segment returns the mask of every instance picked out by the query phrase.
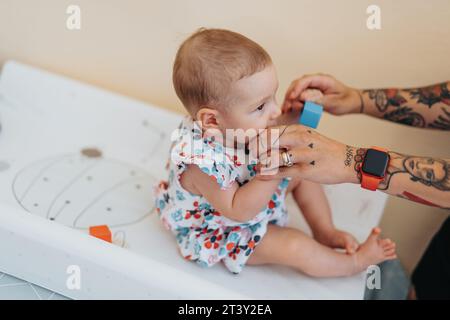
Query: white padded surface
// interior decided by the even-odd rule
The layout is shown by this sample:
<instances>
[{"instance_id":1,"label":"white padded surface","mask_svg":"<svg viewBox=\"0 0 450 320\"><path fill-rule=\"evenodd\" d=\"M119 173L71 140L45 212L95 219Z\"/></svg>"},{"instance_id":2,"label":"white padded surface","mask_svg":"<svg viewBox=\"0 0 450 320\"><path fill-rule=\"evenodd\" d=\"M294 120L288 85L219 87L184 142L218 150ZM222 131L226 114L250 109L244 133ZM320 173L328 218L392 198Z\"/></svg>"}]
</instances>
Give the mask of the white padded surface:
<instances>
[{"instance_id":1,"label":"white padded surface","mask_svg":"<svg viewBox=\"0 0 450 320\"><path fill-rule=\"evenodd\" d=\"M238 276L230 274L222 265L209 269L203 269L180 258L176 249L175 239L162 226L153 210L152 185L167 176L164 166L167 159L171 132L179 123L182 116L81 83L15 62L9 62L3 67L0 85L0 238L0 270L73 298L205 298L320 299L363 299L365 274L346 278L314 279L287 268L271 266L248 267ZM359 240L363 240L380 219L386 200L385 194L366 192L353 185L325 186L333 212L334 221L337 226L353 233ZM88 225L109 224L114 234L114 246L86 235ZM81 290L70 290L65 286L67 265L80 265L83 284ZM308 232L308 228L290 197L289 206L291 224ZM82 153L94 155L87 158Z\"/></svg>"}]
</instances>

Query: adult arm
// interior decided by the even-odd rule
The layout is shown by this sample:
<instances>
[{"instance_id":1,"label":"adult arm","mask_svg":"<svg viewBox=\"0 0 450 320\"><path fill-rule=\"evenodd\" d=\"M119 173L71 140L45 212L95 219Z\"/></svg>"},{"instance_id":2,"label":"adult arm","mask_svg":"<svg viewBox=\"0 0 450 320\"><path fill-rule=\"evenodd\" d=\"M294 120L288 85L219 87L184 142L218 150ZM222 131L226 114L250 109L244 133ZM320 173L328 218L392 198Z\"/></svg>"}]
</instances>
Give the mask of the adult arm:
<instances>
[{"instance_id":1,"label":"adult arm","mask_svg":"<svg viewBox=\"0 0 450 320\"><path fill-rule=\"evenodd\" d=\"M360 169L367 148L350 146L328 138L309 128L297 124L295 125L276 127L274 132L281 132L278 140L279 148L270 150L270 155L260 154L261 162L260 167L264 167L269 174L260 176L267 180L285 177L296 177L323 184L351 183L360 184ZM385 178L379 187L380 191L396 196L405 198L428 205L444 208L450 208L450 159L404 155L390 150L390 160ZM277 167L284 162L280 155L280 150L285 150L289 153L294 164L292 167Z\"/></svg>"},{"instance_id":2,"label":"adult arm","mask_svg":"<svg viewBox=\"0 0 450 320\"><path fill-rule=\"evenodd\" d=\"M336 115L355 113L361 113L406 125L424 128L443 130L450 130L450 81L424 87L405 89L391 88L362 90L349 87L329 75L316 74L304 76L294 81L287 91L282 109L286 112L292 109L301 109L305 100L313 100L323 105L326 111ZM324 96L318 97L311 97L311 89L319 89Z\"/></svg>"}]
</instances>

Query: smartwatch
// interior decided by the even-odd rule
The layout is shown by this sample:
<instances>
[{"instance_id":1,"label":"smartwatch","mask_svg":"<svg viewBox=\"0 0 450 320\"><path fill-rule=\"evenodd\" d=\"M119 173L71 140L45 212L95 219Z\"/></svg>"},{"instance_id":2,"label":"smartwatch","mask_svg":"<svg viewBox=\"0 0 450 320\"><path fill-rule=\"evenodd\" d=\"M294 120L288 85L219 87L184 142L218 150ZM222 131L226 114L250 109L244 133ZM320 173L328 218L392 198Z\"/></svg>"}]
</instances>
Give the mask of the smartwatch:
<instances>
[{"instance_id":1,"label":"smartwatch","mask_svg":"<svg viewBox=\"0 0 450 320\"><path fill-rule=\"evenodd\" d=\"M380 183L384 178L386 173L390 158L387 150L379 147L372 147L366 151L362 164L360 168L361 178L361 187L373 191L377 190Z\"/></svg>"}]
</instances>

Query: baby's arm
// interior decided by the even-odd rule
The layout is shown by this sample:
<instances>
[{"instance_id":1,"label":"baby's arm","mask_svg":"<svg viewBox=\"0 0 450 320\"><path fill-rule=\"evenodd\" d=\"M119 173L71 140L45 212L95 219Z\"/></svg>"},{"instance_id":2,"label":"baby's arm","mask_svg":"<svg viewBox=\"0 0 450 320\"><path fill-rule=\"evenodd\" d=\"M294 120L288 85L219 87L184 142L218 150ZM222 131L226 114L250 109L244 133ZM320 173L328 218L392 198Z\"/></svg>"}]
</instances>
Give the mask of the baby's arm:
<instances>
[{"instance_id":1,"label":"baby's arm","mask_svg":"<svg viewBox=\"0 0 450 320\"><path fill-rule=\"evenodd\" d=\"M282 179L277 179L269 181L260 180L257 176L240 188L237 182L233 183L227 190L222 190L217 182L210 176L205 173L196 165L189 165L183 176L193 182L193 186L196 191L206 198L211 205L223 215L233 220L243 222L248 221L255 217L267 204L270 200L277 187Z\"/></svg>"}]
</instances>

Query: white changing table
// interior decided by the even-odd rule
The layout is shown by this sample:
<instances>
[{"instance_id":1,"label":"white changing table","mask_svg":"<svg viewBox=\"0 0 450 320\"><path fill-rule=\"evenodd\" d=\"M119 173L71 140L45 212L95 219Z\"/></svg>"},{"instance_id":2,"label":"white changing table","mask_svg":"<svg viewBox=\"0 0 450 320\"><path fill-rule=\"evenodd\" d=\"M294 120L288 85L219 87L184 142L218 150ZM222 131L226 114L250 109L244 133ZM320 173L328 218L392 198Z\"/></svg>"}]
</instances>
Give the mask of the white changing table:
<instances>
[{"instance_id":1,"label":"white changing table","mask_svg":"<svg viewBox=\"0 0 450 320\"><path fill-rule=\"evenodd\" d=\"M172 235L164 229L153 209L151 186L166 175L164 166L167 159L171 132L178 124L182 116L165 110L28 66L10 60L3 67L0 84L0 271L75 299L109 298L140 299L184 298L189 299L243 298L252 299L362 299L365 287L365 273L345 278L323 279L311 278L288 268L271 266L247 266L239 276L232 275L221 265L207 270L180 258ZM373 227L379 223L387 197L381 192L366 192L353 185L325 186L333 212L334 221L337 226L351 232L362 241ZM107 223L113 231L114 245L110 244L87 235L87 227ZM78 266L80 271L81 289L75 290L67 288L68 266ZM289 207L291 224L308 231L305 223L290 198Z\"/></svg>"}]
</instances>

